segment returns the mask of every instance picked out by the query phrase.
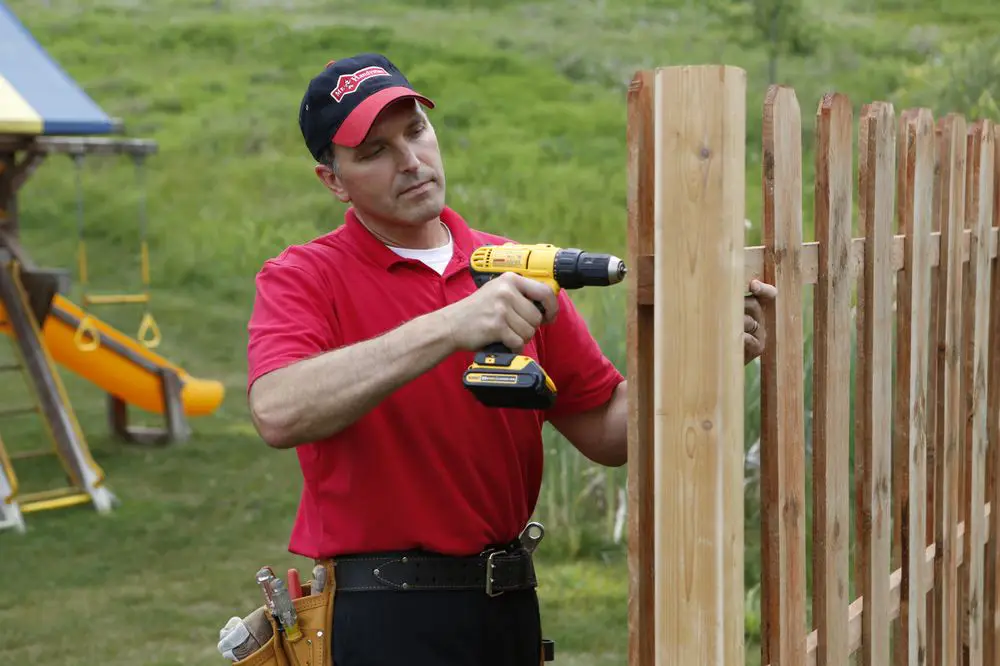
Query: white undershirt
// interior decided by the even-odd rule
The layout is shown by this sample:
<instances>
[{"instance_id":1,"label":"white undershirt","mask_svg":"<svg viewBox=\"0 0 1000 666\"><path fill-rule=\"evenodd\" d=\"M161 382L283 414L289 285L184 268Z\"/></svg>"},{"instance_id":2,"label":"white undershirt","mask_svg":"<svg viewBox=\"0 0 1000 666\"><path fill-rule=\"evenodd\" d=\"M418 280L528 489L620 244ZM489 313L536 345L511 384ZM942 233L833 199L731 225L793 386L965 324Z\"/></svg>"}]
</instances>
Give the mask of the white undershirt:
<instances>
[{"instance_id":1,"label":"white undershirt","mask_svg":"<svg viewBox=\"0 0 1000 666\"><path fill-rule=\"evenodd\" d=\"M414 259L419 260L437 272L441 276L452 257L453 251L453 239L447 225L443 225L448 232L448 239L447 243L437 248L423 249L414 249L389 246L392 251L405 258Z\"/></svg>"}]
</instances>

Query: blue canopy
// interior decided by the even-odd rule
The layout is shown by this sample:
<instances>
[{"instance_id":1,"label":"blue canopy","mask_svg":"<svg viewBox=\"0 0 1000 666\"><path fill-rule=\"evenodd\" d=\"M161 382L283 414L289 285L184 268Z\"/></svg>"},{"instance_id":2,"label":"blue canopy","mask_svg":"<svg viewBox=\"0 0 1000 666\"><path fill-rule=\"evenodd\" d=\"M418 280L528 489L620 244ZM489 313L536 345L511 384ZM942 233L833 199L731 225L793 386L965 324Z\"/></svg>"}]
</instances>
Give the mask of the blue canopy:
<instances>
[{"instance_id":1,"label":"blue canopy","mask_svg":"<svg viewBox=\"0 0 1000 666\"><path fill-rule=\"evenodd\" d=\"M111 133L115 128L112 120L49 55L4 3L0 0L0 134L49 135L78 135Z\"/></svg>"}]
</instances>

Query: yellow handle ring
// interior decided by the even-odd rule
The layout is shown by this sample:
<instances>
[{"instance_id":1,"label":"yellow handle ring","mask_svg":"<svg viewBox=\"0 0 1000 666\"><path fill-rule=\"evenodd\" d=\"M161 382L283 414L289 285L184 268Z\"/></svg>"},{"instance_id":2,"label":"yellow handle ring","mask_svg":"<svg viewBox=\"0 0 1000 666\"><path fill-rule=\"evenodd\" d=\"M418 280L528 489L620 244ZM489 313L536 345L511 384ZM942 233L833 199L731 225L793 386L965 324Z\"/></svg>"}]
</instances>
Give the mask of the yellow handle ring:
<instances>
[{"instance_id":1,"label":"yellow handle ring","mask_svg":"<svg viewBox=\"0 0 1000 666\"><path fill-rule=\"evenodd\" d=\"M148 348L152 349L158 346L161 341L161 337L159 329L154 319L150 313L146 313L143 318L137 335L138 339Z\"/></svg>"},{"instance_id":2,"label":"yellow handle ring","mask_svg":"<svg viewBox=\"0 0 1000 666\"><path fill-rule=\"evenodd\" d=\"M88 352L96 350L100 345L100 334L92 318L87 314L80 322L74 334L74 343L80 351ZM90 341L84 339L89 335Z\"/></svg>"}]
</instances>

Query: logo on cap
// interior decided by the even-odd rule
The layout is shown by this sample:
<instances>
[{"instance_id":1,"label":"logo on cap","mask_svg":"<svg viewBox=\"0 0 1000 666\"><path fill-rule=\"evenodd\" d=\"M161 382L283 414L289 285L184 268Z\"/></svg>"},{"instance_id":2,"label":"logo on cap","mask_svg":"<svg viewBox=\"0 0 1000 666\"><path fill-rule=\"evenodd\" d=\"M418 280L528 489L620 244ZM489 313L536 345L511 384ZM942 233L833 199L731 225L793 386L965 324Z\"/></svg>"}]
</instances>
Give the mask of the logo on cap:
<instances>
[{"instance_id":1,"label":"logo on cap","mask_svg":"<svg viewBox=\"0 0 1000 666\"><path fill-rule=\"evenodd\" d=\"M351 74L344 74L339 76L337 86L330 94L339 104L346 95L356 92L362 83L367 79L379 76L391 76L384 68L377 66L370 66L359 70Z\"/></svg>"}]
</instances>

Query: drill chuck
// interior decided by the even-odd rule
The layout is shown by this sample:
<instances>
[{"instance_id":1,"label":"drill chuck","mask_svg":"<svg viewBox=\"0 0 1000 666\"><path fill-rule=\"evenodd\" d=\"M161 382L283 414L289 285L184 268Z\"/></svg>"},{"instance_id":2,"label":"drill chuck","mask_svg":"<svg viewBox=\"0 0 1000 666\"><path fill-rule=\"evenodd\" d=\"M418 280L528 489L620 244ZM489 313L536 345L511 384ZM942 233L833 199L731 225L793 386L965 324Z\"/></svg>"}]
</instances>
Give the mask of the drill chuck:
<instances>
[{"instance_id":1,"label":"drill chuck","mask_svg":"<svg viewBox=\"0 0 1000 666\"><path fill-rule=\"evenodd\" d=\"M563 289L576 289L588 286L607 286L621 282L625 278L627 271L624 261L613 255L602 253L593 253L571 248L561 249L555 255L553 270L555 280Z\"/></svg>"}]
</instances>

